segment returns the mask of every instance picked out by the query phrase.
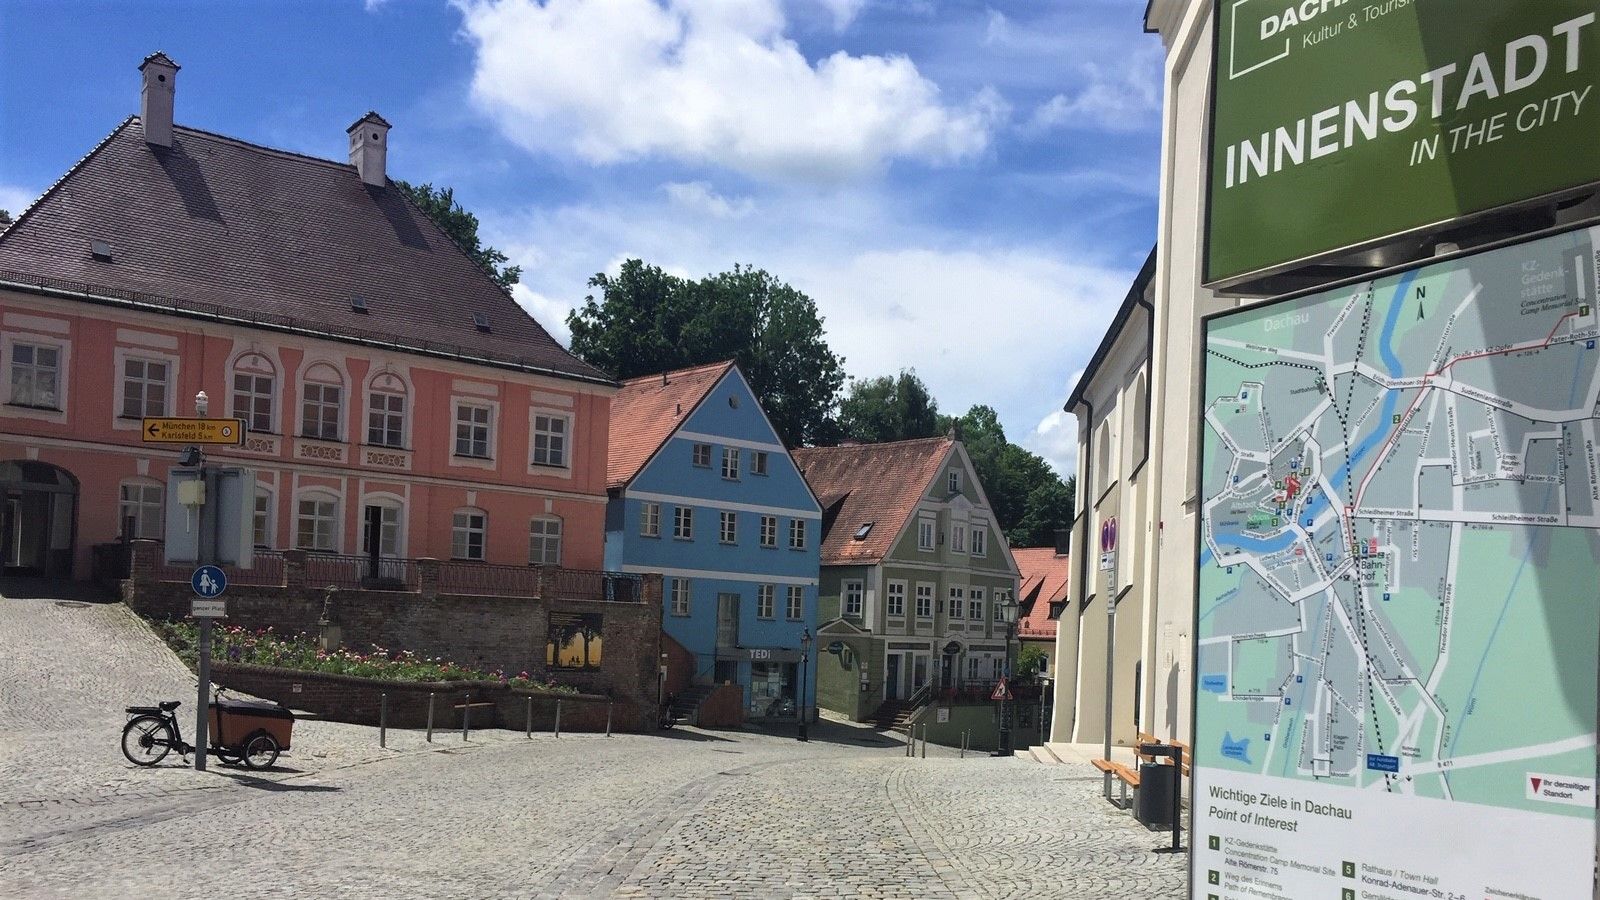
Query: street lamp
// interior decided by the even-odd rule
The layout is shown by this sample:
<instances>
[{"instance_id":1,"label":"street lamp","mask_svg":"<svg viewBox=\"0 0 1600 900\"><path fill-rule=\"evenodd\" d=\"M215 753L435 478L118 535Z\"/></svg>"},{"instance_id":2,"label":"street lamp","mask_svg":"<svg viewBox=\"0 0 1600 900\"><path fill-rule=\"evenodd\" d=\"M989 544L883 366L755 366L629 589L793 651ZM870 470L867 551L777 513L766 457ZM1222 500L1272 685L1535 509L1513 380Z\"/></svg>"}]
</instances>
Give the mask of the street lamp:
<instances>
[{"instance_id":1,"label":"street lamp","mask_svg":"<svg viewBox=\"0 0 1600 900\"><path fill-rule=\"evenodd\" d=\"M806 697L806 686L808 679L808 665L809 653L813 640L807 626L801 637L802 658L801 663L801 677L797 689L799 713L797 740L804 742L809 741L808 732Z\"/></svg>"},{"instance_id":2,"label":"street lamp","mask_svg":"<svg viewBox=\"0 0 1600 900\"><path fill-rule=\"evenodd\" d=\"M1014 634L1018 609L1018 605L1014 598L1008 594L997 604L997 613L1006 627L1004 672L1008 678L1012 673L1011 645ZM999 754L1003 756L1013 754L1011 722L1012 715L1010 693L1008 689L1006 696L1001 702L1001 716L999 742Z\"/></svg>"}]
</instances>

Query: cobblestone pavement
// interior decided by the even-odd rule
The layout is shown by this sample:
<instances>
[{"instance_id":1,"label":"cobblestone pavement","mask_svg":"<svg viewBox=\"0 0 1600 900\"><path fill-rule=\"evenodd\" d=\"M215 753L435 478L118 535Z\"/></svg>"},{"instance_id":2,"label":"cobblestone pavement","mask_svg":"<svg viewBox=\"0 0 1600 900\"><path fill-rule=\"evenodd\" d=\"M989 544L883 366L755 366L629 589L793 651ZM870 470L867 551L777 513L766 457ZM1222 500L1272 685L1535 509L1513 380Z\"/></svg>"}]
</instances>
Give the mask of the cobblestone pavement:
<instances>
[{"instance_id":1,"label":"cobblestone pavement","mask_svg":"<svg viewBox=\"0 0 1600 900\"><path fill-rule=\"evenodd\" d=\"M0 883L0 895L49 898L141 892L183 897L1042 897L1127 899L1181 897L1185 860L1150 853L1162 840L1099 800L1099 779L1091 769L986 758L959 759L937 747L915 760L870 731L823 723L805 745L786 734L681 730L646 736L545 735L528 742L517 732L478 732L464 745L457 733L430 747L414 732L391 732L391 751L378 750L374 729L320 722L297 722L293 767L261 779L219 766L204 774L170 765L142 771L123 762L115 743L130 695L183 697L187 702L194 681L137 620L117 605L58 606L48 601L0 600Z\"/></svg>"}]
</instances>

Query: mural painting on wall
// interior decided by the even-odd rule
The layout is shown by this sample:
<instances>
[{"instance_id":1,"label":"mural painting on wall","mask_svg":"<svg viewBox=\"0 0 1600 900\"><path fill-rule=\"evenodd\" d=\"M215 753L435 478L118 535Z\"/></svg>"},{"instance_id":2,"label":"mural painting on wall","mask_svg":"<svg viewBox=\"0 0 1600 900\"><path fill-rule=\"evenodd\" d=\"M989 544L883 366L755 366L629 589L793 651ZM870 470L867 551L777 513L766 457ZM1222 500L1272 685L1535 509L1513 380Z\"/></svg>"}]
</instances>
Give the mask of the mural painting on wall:
<instances>
[{"instance_id":1,"label":"mural painting on wall","mask_svg":"<svg viewBox=\"0 0 1600 900\"><path fill-rule=\"evenodd\" d=\"M599 671L602 661L602 615L597 613L584 613L580 614L551 612L549 616L549 632L547 646L547 665L551 668Z\"/></svg>"}]
</instances>

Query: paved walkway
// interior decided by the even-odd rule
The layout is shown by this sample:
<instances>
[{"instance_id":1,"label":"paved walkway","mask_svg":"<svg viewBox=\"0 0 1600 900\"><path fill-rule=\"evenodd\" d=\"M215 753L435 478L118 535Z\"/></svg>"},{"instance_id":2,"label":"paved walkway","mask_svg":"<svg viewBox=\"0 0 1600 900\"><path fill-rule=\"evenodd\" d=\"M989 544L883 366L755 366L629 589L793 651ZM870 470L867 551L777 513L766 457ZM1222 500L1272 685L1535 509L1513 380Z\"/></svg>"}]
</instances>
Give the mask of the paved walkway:
<instances>
[{"instance_id":1,"label":"paved walkway","mask_svg":"<svg viewBox=\"0 0 1600 900\"><path fill-rule=\"evenodd\" d=\"M1184 861L1150 853L1162 840L1098 799L1099 779L1091 768L986 758L959 759L933 746L928 759L906 759L900 746L866 730L824 723L806 745L785 734L677 730L649 736L545 735L528 742L517 732L479 732L464 746L455 734L430 749L416 732L391 733L393 751L378 750L374 728L300 721L285 770L260 778L221 766L203 774L171 765L144 771L125 764L116 745L127 701L157 695L189 698L194 681L138 620L117 605L59 606L50 601L0 599L0 872L0 895L50 898L145 892L179 896L500 897L1047 897L1131 900L1182 896Z\"/></svg>"}]
</instances>

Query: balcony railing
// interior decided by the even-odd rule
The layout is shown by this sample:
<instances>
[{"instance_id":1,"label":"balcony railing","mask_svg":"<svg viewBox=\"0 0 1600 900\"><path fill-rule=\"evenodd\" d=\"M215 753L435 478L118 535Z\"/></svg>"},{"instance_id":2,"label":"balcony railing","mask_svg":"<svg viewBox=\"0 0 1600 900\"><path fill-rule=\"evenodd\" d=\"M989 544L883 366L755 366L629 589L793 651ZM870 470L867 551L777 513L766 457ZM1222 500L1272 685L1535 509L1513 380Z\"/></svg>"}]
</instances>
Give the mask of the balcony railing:
<instances>
[{"instance_id":1,"label":"balcony railing","mask_svg":"<svg viewBox=\"0 0 1600 900\"><path fill-rule=\"evenodd\" d=\"M470 562L453 561L439 563L439 593L503 597L540 597L539 569L535 567L504 565Z\"/></svg>"},{"instance_id":2,"label":"balcony railing","mask_svg":"<svg viewBox=\"0 0 1600 900\"><path fill-rule=\"evenodd\" d=\"M344 590L368 589L414 591L419 588L419 580L412 560L381 557L377 562L377 574L374 578L371 557L316 553L307 553L305 561L305 582L312 587L334 587Z\"/></svg>"}]
</instances>

